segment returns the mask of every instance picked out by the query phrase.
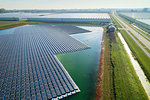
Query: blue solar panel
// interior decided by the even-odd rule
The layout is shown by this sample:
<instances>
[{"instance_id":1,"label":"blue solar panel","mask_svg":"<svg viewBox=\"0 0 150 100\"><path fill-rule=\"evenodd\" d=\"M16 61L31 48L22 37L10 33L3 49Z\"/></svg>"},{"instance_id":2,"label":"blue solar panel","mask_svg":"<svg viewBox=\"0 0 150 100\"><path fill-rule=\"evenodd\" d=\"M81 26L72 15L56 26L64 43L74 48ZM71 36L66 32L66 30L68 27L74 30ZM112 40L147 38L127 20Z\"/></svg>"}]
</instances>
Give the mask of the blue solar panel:
<instances>
[{"instance_id":1,"label":"blue solar panel","mask_svg":"<svg viewBox=\"0 0 150 100\"><path fill-rule=\"evenodd\" d=\"M17 27L13 34L9 35L1 35L0 40L0 71L0 99L14 99L12 98L21 99L47 99L57 98L62 95L73 92L74 91L79 89L68 74L62 65L54 55L59 53L70 52L89 48L90 47L86 45L75 39L70 36L69 35L69 34L87 31L74 26L63 26L63 28L62 27L58 26L46 25L29 25L27 26ZM74 31L68 30L67 32L67 27L72 29ZM64 29L65 28L63 32L62 30Z\"/></svg>"}]
</instances>

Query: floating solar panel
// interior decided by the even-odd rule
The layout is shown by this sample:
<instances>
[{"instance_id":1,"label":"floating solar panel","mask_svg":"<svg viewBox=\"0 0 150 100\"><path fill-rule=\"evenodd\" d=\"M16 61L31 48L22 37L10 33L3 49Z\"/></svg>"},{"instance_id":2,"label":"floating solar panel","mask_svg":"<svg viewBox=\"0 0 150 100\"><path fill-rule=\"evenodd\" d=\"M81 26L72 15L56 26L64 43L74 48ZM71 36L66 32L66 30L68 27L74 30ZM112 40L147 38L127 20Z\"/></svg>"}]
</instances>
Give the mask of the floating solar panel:
<instances>
[{"instance_id":1,"label":"floating solar panel","mask_svg":"<svg viewBox=\"0 0 150 100\"><path fill-rule=\"evenodd\" d=\"M42 100L51 99L60 99L62 98L78 92L80 91L79 89L63 66L55 56L55 54L58 54L67 52L71 52L85 49L90 48L90 47L76 39L75 39L68 35L71 34L82 32L90 32L88 31L75 26L67 26L41 25L27 25L25 26L17 27L14 32L13 34L4 34L0 35L0 91L0 100L5 99L26 99L39 100L44 99ZM69 28L68 30L66 29Z\"/></svg>"}]
</instances>

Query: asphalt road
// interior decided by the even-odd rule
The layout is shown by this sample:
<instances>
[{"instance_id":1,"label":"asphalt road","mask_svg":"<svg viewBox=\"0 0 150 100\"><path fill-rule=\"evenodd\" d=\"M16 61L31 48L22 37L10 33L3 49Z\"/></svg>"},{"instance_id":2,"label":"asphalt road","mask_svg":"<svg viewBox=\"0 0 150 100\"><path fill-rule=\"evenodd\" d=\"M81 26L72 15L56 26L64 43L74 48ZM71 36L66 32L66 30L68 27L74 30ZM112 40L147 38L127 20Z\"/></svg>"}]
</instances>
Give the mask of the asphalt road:
<instances>
[{"instance_id":1,"label":"asphalt road","mask_svg":"<svg viewBox=\"0 0 150 100\"><path fill-rule=\"evenodd\" d=\"M141 34L147 39L150 41L150 37L146 36L145 33L146 34L150 34L146 32L141 29L135 25L132 24L132 26L138 29L140 29L135 31L141 32L138 30L140 30L144 32L145 34Z\"/></svg>"},{"instance_id":2,"label":"asphalt road","mask_svg":"<svg viewBox=\"0 0 150 100\"><path fill-rule=\"evenodd\" d=\"M150 53L145 49L145 47L138 42L141 41L150 50L150 42L141 35L134 30L124 22L118 17L114 13L113 16L114 18L117 19L118 22L136 43L139 46L148 57L150 57ZM131 31L129 32L129 31ZM131 33L133 33L131 34ZM132 34L134 34L132 35ZM133 35L135 35L133 36ZM134 37L134 36L136 36ZM135 37L137 37L135 38ZM136 39L136 38L138 38ZM139 39L137 40L137 39ZM131 32L131 33L130 32ZM139 40L139 41L138 40Z\"/></svg>"}]
</instances>

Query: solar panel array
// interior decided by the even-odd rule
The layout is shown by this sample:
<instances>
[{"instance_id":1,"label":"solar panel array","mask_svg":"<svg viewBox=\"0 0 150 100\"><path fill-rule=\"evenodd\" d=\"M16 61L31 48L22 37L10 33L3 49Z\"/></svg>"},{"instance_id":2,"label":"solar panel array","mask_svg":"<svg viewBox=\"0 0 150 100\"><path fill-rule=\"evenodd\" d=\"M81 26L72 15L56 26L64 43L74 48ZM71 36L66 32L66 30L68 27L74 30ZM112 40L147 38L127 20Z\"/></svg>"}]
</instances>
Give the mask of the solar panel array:
<instances>
[{"instance_id":1,"label":"solar panel array","mask_svg":"<svg viewBox=\"0 0 150 100\"><path fill-rule=\"evenodd\" d=\"M17 99L15 100L24 99L40 100L53 99L60 99L67 96L71 95L80 91L79 89L67 72L63 66L55 56L54 54L68 52L85 49L90 48L87 45L75 39L68 35L69 32L61 31L59 31L64 29L59 27L61 26L43 25L29 25L25 26L17 27L13 34L6 34L0 35L0 91L0 100L4 99L8 100L9 99ZM84 30L86 33L86 30L77 27L75 28L79 30L75 32L79 32ZM74 29L75 26L67 26L65 27L69 27Z\"/></svg>"}]
</instances>

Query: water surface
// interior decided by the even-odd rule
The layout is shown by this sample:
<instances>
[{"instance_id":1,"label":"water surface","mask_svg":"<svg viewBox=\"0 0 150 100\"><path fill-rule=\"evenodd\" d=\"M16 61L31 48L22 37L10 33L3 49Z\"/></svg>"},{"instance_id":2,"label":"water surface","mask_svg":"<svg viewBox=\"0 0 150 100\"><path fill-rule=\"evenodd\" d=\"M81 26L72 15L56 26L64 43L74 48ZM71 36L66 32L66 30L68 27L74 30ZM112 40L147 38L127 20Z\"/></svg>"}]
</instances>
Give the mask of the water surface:
<instances>
[{"instance_id":1,"label":"water surface","mask_svg":"<svg viewBox=\"0 0 150 100\"><path fill-rule=\"evenodd\" d=\"M84 28L88 30L91 30L92 32L77 34L71 36L85 43L91 47L91 49L88 49L80 51L70 53L62 54L57 55L58 58L68 72L79 88L80 88L81 92L74 95L68 97L62 100L92 100L95 98L96 92L97 72L98 74L99 63L101 47L102 35L103 31L102 27L88 27L82 26L82 28Z\"/></svg>"}]
</instances>

